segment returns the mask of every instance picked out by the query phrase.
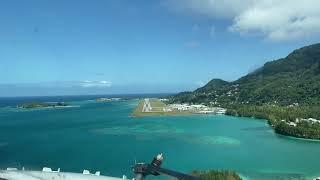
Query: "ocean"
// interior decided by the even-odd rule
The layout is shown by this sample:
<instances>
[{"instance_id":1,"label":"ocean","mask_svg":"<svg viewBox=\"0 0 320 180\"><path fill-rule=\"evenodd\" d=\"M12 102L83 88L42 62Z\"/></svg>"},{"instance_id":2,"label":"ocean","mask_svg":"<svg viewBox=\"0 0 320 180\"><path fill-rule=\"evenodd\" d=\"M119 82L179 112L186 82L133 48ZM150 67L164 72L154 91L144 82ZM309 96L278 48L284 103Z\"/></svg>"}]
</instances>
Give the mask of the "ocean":
<instances>
[{"instance_id":1,"label":"ocean","mask_svg":"<svg viewBox=\"0 0 320 180\"><path fill-rule=\"evenodd\" d=\"M320 141L314 141L291 138L275 134L265 120L216 115L165 116L136 118L130 115L137 104L140 95L122 95L125 100L110 102L95 102L96 98L105 96L77 96L0 98L0 169L11 167L24 168L28 170L40 170L44 167L50 167L54 169L61 168L61 171L82 172L85 168L92 172L99 171L104 175L133 177L131 167L136 162L150 162L155 155L161 152L164 154L164 160L163 167L188 173L193 170L222 169L228 169L236 171L248 179L311 179L316 176L320 176ZM72 105L74 107L62 108L25 110L15 108L20 103L34 101L53 102L62 101Z\"/></svg>"}]
</instances>

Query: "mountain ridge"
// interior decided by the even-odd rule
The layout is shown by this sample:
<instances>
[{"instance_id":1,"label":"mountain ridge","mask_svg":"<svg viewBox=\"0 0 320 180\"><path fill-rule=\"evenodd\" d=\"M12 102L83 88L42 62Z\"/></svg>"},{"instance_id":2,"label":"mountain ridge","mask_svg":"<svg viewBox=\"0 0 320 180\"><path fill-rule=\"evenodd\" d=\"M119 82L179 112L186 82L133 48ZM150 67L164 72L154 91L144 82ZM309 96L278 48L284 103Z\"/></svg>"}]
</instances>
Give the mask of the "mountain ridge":
<instances>
[{"instance_id":1,"label":"mountain ridge","mask_svg":"<svg viewBox=\"0 0 320 180\"><path fill-rule=\"evenodd\" d=\"M230 82L219 79L213 79L204 86L192 92L176 95L171 98L171 102L177 102L202 103L206 104L213 102L220 105L224 105L228 103L252 104L257 105L268 104L273 103L281 105L302 104L319 105L320 101L320 43L319 43L304 47L295 50L286 57L264 63L264 65L253 72L246 75L234 81ZM187 94L193 97L184 97Z\"/></svg>"}]
</instances>

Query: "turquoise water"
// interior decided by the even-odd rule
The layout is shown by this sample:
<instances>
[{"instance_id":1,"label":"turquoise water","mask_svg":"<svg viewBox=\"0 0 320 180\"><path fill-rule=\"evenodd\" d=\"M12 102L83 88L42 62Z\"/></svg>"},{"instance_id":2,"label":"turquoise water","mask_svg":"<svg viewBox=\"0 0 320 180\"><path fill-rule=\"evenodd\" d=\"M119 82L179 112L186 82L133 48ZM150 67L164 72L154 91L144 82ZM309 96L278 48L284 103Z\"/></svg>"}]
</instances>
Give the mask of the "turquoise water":
<instances>
[{"instance_id":1,"label":"turquoise water","mask_svg":"<svg viewBox=\"0 0 320 180\"><path fill-rule=\"evenodd\" d=\"M99 170L105 175L119 176L126 175L132 178L131 167L135 161L150 161L158 152L163 152L165 156L164 167L170 168L186 172L196 169L233 169L250 179L304 179L320 175L320 142L302 140L276 135L265 121L248 118L242 118L226 116L202 115L167 117L156 117L134 118L129 116L137 103L136 99L118 102L112 102L98 103L94 101L81 100L70 102L76 107L59 109L19 110L12 106L8 107L4 106L0 108L0 168L25 166L25 169L41 169L44 165L55 169L60 167L64 171L81 172L84 168L93 171Z\"/></svg>"}]
</instances>

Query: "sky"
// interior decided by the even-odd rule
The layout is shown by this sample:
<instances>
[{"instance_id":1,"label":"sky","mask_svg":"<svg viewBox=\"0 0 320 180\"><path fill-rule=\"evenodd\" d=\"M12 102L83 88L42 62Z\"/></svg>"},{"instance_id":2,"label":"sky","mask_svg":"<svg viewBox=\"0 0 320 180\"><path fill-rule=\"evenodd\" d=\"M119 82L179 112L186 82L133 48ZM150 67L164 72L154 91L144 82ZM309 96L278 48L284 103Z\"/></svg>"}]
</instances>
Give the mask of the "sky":
<instances>
[{"instance_id":1,"label":"sky","mask_svg":"<svg viewBox=\"0 0 320 180\"><path fill-rule=\"evenodd\" d=\"M297 48L319 42L320 38L320 1L315 0L162 0L27 0L1 0L0 5L0 97L13 96L38 96L95 94L171 93L194 90L206 84L210 79L219 78L229 81L235 80L261 66L266 62L284 57Z\"/></svg>"}]
</instances>

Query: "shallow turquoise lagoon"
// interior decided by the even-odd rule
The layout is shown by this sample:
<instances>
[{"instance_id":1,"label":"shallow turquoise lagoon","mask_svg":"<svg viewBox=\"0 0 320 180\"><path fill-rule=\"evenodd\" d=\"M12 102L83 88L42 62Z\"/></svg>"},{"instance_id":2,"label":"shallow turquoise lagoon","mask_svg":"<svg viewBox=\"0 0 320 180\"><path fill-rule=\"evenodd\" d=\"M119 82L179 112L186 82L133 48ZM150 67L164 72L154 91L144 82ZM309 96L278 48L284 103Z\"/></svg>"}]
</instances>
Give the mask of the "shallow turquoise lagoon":
<instances>
[{"instance_id":1,"label":"shallow turquoise lagoon","mask_svg":"<svg viewBox=\"0 0 320 180\"><path fill-rule=\"evenodd\" d=\"M101 171L103 175L121 176L125 174L132 178L131 167L135 161L150 161L154 155L160 152L164 152L165 160L163 166L185 172L189 172L194 169L233 169L249 179L310 179L315 176L320 176L320 142L289 138L275 134L265 121L249 118L242 118L226 116L204 115L135 118L130 115L137 102L136 100L98 103L94 101L81 100L70 102L75 107L58 109L18 110L13 106L0 108L0 168L13 167L25 167L25 169L40 169L45 166L53 168L60 168L64 171L81 172L84 168L93 171Z\"/></svg>"}]
</instances>

